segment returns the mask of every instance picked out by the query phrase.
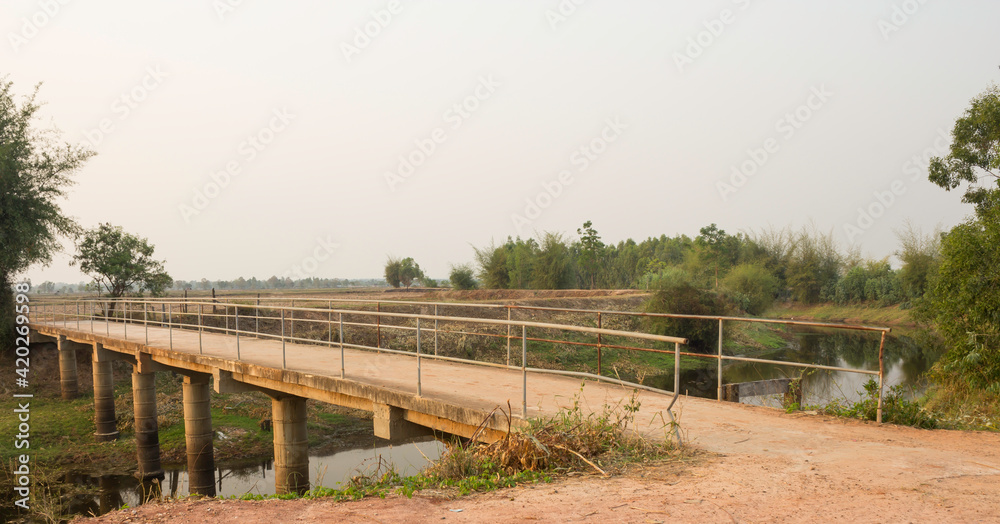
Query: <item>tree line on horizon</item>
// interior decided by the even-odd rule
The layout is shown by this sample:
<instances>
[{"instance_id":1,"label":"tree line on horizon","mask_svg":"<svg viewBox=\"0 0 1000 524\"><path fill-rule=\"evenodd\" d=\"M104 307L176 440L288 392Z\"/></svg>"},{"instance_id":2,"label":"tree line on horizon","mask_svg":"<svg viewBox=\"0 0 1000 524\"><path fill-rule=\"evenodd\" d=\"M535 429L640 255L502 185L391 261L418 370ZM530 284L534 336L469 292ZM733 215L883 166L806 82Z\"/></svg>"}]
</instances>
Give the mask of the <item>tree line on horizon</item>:
<instances>
[{"instance_id":1,"label":"tree line on horizon","mask_svg":"<svg viewBox=\"0 0 1000 524\"><path fill-rule=\"evenodd\" d=\"M697 236L680 235L651 237L639 242L629 239L613 244L605 244L591 222L587 220L578 231L579 238L572 240L561 234L546 232L537 239L508 238L505 242L474 249L475 265L453 266L452 281L457 270L475 272L475 286L491 289L654 289L665 279L682 280L697 288L726 294L744 312L759 314L774 300L788 300L809 304L821 302L852 303L907 304L924 295L929 276L939 258L940 232L924 234L910 224L896 233L900 244L895 254L903 264L900 268L892 268L888 258L867 260L855 250L841 251L831 233L822 233L813 227L772 229L752 234L743 233L729 234L714 224L701 228Z\"/></svg>"}]
</instances>

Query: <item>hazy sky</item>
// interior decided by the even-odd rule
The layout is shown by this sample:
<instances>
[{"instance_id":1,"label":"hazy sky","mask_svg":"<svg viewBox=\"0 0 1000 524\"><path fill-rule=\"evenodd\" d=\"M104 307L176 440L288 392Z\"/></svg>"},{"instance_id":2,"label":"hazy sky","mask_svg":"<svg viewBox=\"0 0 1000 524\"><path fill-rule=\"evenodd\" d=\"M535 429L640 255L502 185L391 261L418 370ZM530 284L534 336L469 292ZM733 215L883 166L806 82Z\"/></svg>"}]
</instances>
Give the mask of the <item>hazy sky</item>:
<instances>
[{"instance_id":1,"label":"hazy sky","mask_svg":"<svg viewBox=\"0 0 1000 524\"><path fill-rule=\"evenodd\" d=\"M159 2L18 0L0 3L0 69L23 95L40 81L44 123L58 125L66 141L90 143L97 154L77 175L63 209L87 228L107 221L150 239L174 279L267 277L293 271L324 277L379 277L387 255L412 256L432 277L445 278L450 264L472 261L472 246L554 230L576 238L576 228L589 219L606 242L683 233L693 236L712 221L730 233L814 222L846 246L856 244L871 257L889 256L898 246L893 231L909 219L926 230L952 226L972 212L957 192L946 192L926 181L925 154L945 154L952 125L973 97L1000 78L1000 1L871 0L562 1L342 1L176 0ZM29 270L31 280L77 281L86 279L61 256L48 267Z\"/></svg>"}]
</instances>

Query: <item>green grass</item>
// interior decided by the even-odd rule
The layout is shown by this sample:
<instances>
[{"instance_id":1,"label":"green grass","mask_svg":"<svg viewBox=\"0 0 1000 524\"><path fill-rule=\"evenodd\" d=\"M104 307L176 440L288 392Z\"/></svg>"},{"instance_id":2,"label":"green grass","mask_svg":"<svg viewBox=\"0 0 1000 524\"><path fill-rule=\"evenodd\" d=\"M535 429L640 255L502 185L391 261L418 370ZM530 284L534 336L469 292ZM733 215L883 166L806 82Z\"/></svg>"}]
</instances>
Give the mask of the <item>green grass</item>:
<instances>
[{"instance_id":1,"label":"green grass","mask_svg":"<svg viewBox=\"0 0 1000 524\"><path fill-rule=\"evenodd\" d=\"M915 322L910 318L910 310L902 309L898 306L888 306L884 307L860 305L840 305L829 303L811 305L787 304L777 304L762 316L769 318L773 318L816 321L821 322L841 322L855 324L893 325L911 325Z\"/></svg>"},{"instance_id":2,"label":"green grass","mask_svg":"<svg viewBox=\"0 0 1000 524\"><path fill-rule=\"evenodd\" d=\"M0 446L0 457L5 463L26 451L36 464L44 464L49 468L77 465L98 460L110 470L125 470L134 460L134 445L131 440L108 443L95 443L93 416L93 395L85 395L76 399L66 400L55 398L36 397L31 399L12 399L7 397L0 401L0 427L15 429L20 424L13 410L18 406L14 400L27 400L30 404L30 433L28 450L18 450L12 445Z\"/></svg>"}]
</instances>

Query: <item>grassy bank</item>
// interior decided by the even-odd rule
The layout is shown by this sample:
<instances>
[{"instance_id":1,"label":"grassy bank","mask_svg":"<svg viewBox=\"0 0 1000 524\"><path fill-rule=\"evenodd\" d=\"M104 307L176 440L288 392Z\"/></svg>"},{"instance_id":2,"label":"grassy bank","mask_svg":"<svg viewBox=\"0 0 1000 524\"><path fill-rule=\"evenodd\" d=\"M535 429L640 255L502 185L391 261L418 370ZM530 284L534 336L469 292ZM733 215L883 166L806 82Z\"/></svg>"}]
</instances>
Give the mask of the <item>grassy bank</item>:
<instances>
[{"instance_id":1,"label":"grassy bank","mask_svg":"<svg viewBox=\"0 0 1000 524\"><path fill-rule=\"evenodd\" d=\"M761 316L769 318L857 324L870 324L882 326L906 326L911 327L916 324L911 318L908 309L902 309L898 306L889 306L885 307L861 305L839 305L832 303L828 303L808 305L795 303L781 303L775 305Z\"/></svg>"}]
</instances>

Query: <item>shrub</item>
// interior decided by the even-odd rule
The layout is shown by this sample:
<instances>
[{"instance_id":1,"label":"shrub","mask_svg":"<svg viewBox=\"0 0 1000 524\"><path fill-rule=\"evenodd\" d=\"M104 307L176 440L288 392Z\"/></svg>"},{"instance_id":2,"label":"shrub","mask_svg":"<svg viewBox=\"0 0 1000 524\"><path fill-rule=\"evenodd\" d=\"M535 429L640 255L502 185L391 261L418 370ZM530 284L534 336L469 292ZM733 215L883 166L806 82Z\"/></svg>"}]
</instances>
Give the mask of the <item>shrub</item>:
<instances>
[{"instance_id":1,"label":"shrub","mask_svg":"<svg viewBox=\"0 0 1000 524\"><path fill-rule=\"evenodd\" d=\"M752 264L743 264L733 268L723 280L723 284L731 300L741 309L750 315L759 315L769 308L773 304L778 288L778 280L772 273L760 265Z\"/></svg>"},{"instance_id":2,"label":"shrub","mask_svg":"<svg viewBox=\"0 0 1000 524\"><path fill-rule=\"evenodd\" d=\"M644 306L644 311L651 313L666 313L696 315L727 315L729 309L725 301L718 293L699 289L692 285L690 274L678 268L669 268L651 278L650 282L653 293ZM718 337L717 322L703 319L685 319L649 317L647 327L650 332L663 335L687 338L691 347L706 350L712 348Z\"/></svg>"},{"instance_id":3,"label":"shrub","mask_svg":"<svg viewBox=\"0 0 1000 524\"><path fill-rule=\"evenodd\" d=\"M883 393L883 422L929 429L933 429L939 427L939 422L936 417L924 409L917 403L906 398L902 386L893 386ZM851 404L835 401L824 408L825 412L838 416L873 421L877 419L878 397L878 383L874 378L865 383L862 399L858 402Z\"/></svg>"},{"instance_id":4,"label":"shrub","mask_svg":"<svg viewBox=\"0 0 1000 524\"><path fill-rule=\"evenodd\" d=\"M457 290L467 290L476 289L478 286L474 276L474 271L470 264L461 264L463 265L452 266L449 278L453 288Z\"/></svg>"}]
</instances>

